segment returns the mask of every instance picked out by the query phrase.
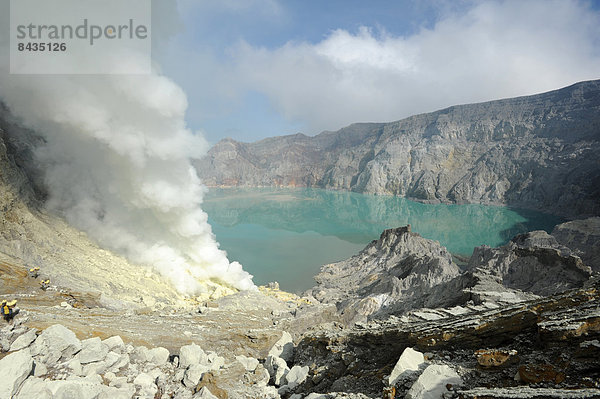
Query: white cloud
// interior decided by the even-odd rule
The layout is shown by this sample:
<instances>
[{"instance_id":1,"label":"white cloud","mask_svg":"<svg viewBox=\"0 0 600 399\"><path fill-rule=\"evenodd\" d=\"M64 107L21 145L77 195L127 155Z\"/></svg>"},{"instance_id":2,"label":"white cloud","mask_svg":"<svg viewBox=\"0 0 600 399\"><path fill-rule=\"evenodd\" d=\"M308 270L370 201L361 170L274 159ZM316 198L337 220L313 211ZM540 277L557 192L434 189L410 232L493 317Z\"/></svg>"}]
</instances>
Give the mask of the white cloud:
<instances>
[{"instance_id":1,"label":"white cloud","mask_svg":"<svg viewBox=\"0 0 600 399\"><path fill-rule=\"evenodd\" d=\"M356 33L340 30L334 31L317 44L290 42L280 48L268 49L241 43L234 50L234 73L237 81L244 85L240 90L250 89L265 93L277 109L291 120L305 122L313 134L324 129L336 129L353 122L394 120L417 113L432 111L449 105L523 95L555 89L578 81L600 78L600 16L583 2L575 1L528 0L524 1L493 1L479 2L462 15L448 14L431 29L424 29L410 37L395 37L384 32L379 34L363 27Z\"/></svg>"}]
</instances>

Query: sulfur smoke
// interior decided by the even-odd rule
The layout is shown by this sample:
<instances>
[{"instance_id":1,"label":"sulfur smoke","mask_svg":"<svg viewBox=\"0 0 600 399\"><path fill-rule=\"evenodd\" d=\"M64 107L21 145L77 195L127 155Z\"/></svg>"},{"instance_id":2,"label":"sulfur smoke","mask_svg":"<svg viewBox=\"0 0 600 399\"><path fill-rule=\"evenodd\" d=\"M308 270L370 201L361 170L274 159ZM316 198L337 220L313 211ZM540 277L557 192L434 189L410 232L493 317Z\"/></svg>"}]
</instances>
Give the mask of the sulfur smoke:
<instances>
[{"instance_id":1,"label":"sulfur smoke","mask_svg":"<svg viewBox=\"0 0 600 399\"><path fill-rule=\"evenodd\" d=\"M4 58L0 72L0 99L25 126L34 130L45 138L47 145L37 150L36 159L44 170L49 197L46 205L50 211L63 215L70 224L86 232L104 247L124 255L132 262L154 268L184 294L192 295L202 293L216 282L242 290L254 288L252 277L236 262L229 263L225 252L219 249L207 220L207 216L200 207L205 190L189 159L202 156L208 147L204 139L187 128L184 119L187 101L183 90L167 78L157 73L144 76L105 75L83 76L30 76L8 75Z\"/></svg>"}]
</instances>

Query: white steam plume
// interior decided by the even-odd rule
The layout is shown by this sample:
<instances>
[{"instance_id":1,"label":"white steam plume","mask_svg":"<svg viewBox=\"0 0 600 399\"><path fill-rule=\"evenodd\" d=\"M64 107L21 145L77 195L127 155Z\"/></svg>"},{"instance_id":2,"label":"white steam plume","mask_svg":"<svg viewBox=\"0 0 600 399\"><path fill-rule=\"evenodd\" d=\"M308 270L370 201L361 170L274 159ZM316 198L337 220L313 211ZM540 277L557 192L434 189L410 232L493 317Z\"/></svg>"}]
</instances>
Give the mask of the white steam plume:
<instances>
[{"instance_id":1,"label":"white steam plume","mask_svg":"<svg viewBox=\"0 0 600 399\"><path fill-rule=\"evenodd\" d=\"M153 267L172 282L180 292L190 295L201 294L216 282L242 290L255 288L251 277L237 262L230 263L223 251L219 250L205 214L200 207L205 191L189 158L201 156L207 147L203 138L187 129L184 120L187 101L184 92L166 77L156 74L145 76L98 75L94 76L30 76L8 75L6 59L0 59L0 98L23 123L45 137L48 145L38 151L37 159L46 171L45 179L50 195L47 205L50 210L62 213L71 224L87 233L102 245L124 255L132 262Z\"/></svg>"}]
</instances>

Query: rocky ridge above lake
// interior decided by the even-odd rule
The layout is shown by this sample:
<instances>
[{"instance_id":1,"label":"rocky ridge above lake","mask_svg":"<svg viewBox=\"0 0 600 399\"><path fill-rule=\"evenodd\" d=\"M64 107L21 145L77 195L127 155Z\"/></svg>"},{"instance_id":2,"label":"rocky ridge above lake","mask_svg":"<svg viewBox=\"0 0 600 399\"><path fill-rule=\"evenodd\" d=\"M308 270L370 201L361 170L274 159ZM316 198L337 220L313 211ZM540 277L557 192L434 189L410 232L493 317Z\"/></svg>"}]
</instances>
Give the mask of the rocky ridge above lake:
<instances>
[{"instance_id":1,"label":"rocky ridge above lake","mask_svg":"<svg viewBox=\"0 0 600 399\"><path fill-rule=\"evenodd\" d=\"M600 151L600 80L579 83L559 90L537 95L458 106L389 123L357 123L334 132L325 132L313 137L299 134L269 138L253 143L244 143L229 139L218 142L202 160L195 162L198 173L206 184L212 186L255 186L313 187L402 196L428 202L502 204L540 210L570 218L600 215L600 166L597 155Z\"/></svg>"}]
</instances>

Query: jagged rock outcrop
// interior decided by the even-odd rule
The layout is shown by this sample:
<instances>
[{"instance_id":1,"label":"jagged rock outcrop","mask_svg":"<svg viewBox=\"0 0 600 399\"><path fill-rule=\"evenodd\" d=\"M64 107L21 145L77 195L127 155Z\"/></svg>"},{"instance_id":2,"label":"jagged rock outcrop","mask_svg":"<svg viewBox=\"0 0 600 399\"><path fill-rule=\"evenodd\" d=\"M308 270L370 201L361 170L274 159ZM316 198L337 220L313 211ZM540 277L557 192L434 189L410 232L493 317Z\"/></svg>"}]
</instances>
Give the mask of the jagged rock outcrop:
<instances>
[{"instance_id":1,"label":"jagged rock outcrop","mask_svg":"<svg viewBox=\"0 0 600 399\"><path fill-rule=\"evenodd\" d=\"M549 295L573 288L581 287L592 275L591 267L584 265L580 257L576 255L568 248L559 244L555 238L544 231L535 231L517 236L504 246L497 248L490 248L486 246L476 247L468 265L469 270L487 273L495 276L501 280L503 286L539 295Z\"/></svg>"},{"instance_id":2,"label":"jagged rock outcrop","mask_svg":"<svg viewBox=\"0 0 600 399\"><path fill-rule=\"evenodd\" d=\"M347 260L323 266L320 273L314 278L319 285L310 291L315 298L326 303L336 303L345 320L349 323L363 319L385 307L392 305L406 309L418 307L422 299L422 294L438 284L448 281L459 275L459 268L453 261L449 252L436 241L426 239L412 232L410 226L386 230L382 233L380 238L370 243L363 251Z\"/></svg>"},{"instance_id":3,"label":"jagged rock outcrop","mask_svg":"<svg viewBox=\"0 0 600 399\"><path fill-rule=\"evenodd\" d=\"M243 143L225 139L216 144L205 158L196 163L199 174L206 184L216 186L306 186L403 196L430 202L483 203L505 204L542 210L567 217L600 215L600 166L597 161L600 145L600 80L577 83L566 88L542 94L470 105L462 105L389 123L368 123L354 124L335 132L324 132L311 138L302 134L270 138L253 143Z\"/></svg>"},{"instance_id":4,"label":"jagged rock outcrop","mask_svg":"<svg viewBox=\"0 0 600 399\"><path fill-rule=\"evenodd\" d=\"M600 217L594 217L583 220L575 220L557 225L552 232L552 236L561 244L571 249L576 255L580 256L584 263L589 266L595 271L600 272Z\"/></svg>"},{"instance_id":5,"label":"jagged rock outcrop","mask_svg":"<svg viewBox=\"0 0 600 399\"><path fill-rule=\"evenodd\" d=\"M568 248L558 243L555 238L544 231L536 231L516 236L506 245L496 248L486 246L476 247L464 271L460 270L447 250L436 241L426 239L412 232L409 226L384 231L379 240L375 240L357 255L343 261L323 266L320 273L315 278L317 286L307 292L321 302L336 304L344 321L349 324L369 318L403 314L421 308L443 308L458 307L457 311L467 304L496 307L525 301L583 286L592 277L592 269ZM435 312L421 313L422 318L437 318ZM590 230L588 234L597 234L598 230Z\"/></svg>"}]
</instances>

